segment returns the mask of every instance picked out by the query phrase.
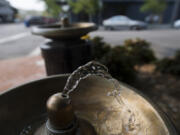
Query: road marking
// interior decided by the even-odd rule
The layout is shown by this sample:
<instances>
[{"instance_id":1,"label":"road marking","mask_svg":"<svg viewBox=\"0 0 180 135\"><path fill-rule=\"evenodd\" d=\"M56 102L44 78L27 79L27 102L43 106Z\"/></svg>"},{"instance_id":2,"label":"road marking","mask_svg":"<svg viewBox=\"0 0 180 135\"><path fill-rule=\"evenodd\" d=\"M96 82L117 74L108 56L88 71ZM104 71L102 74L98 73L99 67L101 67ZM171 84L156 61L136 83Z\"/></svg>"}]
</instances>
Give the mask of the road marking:
<instances>
[{"instance_id":1,"label":"road marking","mask_svg":"<svg viewBox=\"0 0 180 135\"><path fill-rule=\"evenodd\" d=\"M35 48L29 55L30 56L39 56L41 52L39 47Z\"/></svg>"},{"instance_id":2,"label":"road marking","mask_svg":"<svg viewBox=\"0 0 180 135\"><path fill-rule=\"evenodd\" d=\"M0 39L0 44L2 44L13 41L23 38L30 35L30 32L23 32L25 33L20 33L15 35L4 38Z\"/></svg>"}]
</instances>

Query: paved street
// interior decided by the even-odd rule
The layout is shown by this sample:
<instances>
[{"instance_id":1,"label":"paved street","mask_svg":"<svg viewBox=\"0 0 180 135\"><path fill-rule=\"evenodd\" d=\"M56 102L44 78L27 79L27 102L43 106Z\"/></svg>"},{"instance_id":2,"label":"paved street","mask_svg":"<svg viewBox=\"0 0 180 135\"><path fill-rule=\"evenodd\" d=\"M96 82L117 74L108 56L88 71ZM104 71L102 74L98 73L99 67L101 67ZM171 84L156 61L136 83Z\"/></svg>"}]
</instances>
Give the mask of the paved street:
<instances>
[{"instance_id":1,"label":"paved street","mask_svg":"<svg viewBox=\"0 0 180 135\"><path fill-rule=\"evenodd\" d=\"M100 35L103 36L105 41L112 44L113 45L119 45L123 43L124 41L125 40L131 38L140 38L145 39L151 43L152 47L155 51L157 56L160 58L167 56L172 56L177 49L180 49L180 30L170 29L163 29L159 30L154 30L136 31L107 31L109 32L100 31L91 33L92 36L96 36Z\"/></svg>"},{"instance_id":2,"label":"paved street","mask_svg":"<svg viewBox=\"0 0 180 135\"><path fill-rule=\"evenodd\" d=\"M156 30L136 31L104 31L102 30L94 32L91 33L91 36L103 36L105 41L110 43L113 45L117 45L122 44L122 43L125 39L132 38L137 38L137 37L145 39L150 42L152 43L152 47L156 52L157 56L161 57L168 56L172 56L175 51L175 50L180 49L180 30L175 30L168 29L164 30ZM5 59L23 56L29 54L41 44L43 43L44 39L44 38L36 36L31 35L30 30L29 28L25 28L23 24L1 24L0 27L0 60Z\"/></svg>"},{"instance_id":3,"label":"paved street","mask_svg":"<svg viewBox=\"0 0 180 135\"><path fill-rule=\"evenodd\" d=\"M1 24L0 27L0 60L2 59L6 59L11 58L18 57L22 56L27 55L40 45L44 40L43 38L36 36L32 36L29 28L25 28L23 24Z\"/></svg>"}]
</instances>

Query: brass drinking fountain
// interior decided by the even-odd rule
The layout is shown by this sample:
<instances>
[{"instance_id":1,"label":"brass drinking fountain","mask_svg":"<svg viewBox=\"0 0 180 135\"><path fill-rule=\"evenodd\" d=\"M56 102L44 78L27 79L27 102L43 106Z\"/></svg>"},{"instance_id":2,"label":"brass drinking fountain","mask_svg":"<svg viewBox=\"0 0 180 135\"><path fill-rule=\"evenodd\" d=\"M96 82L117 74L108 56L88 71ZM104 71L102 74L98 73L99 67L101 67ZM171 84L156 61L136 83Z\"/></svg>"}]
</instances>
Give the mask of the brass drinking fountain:
<instances>
[{"instance_id":1,"label":"brass drinking fountain","mask_svg":"<svg viewBox=\"0 0 180 135\"><path fill-rule=\"evenodd\" d=\"M73 72L76 68L86 63L91 60L91 44L87 41L81 39L82 36L84 36L90 32L96 30L97 28L95 24L93 23L70 23L67 17L63 17L65 18L62 18L60 23L56 24L44 25L40 26L36 26L32 28L32 33L36 35L42 36L48 39L48 40L44 41L46 42L40 46L43 58L44 58L45 62L47 75L52 75L65 73L69 73Z\"/></svg>"},{"instance_id":2,"label":"brass drinking fountain","mask_svg":"<svg viewBox=\"0 0 180 135\"><path fill-rule=\"evenodd\" d=\"M173 125L167 116L149 99L141 93L133 88L114 79L106 75L101 71L106 68L92 65L91 68L79 68L70 75L60 75L48 77L47 78L31 82L12 89L4 93L0 94L0 131L1 135L178 135ZM76 87L72 87L74 90L67 86L67 84L76 84ZM78 76L82 78L78 81L68 78L78 78ZM88 75L85 71L91 71ZM76 71L81 71L81 75ZM70 89L70 91L66 90Z\"/></svg>"},{"instance_id":3,"label":"brass drinking fountain","mask_svg":"<svg viewBox=\"0 0 180 135\"><path fill-rule=\"evenodd\" d=\"M48 119L45 125L44 125L35 132L34 135L96 135L96 132L94 128L88 121L78 118L74 113L73 107L70 100L65 96L62 95L62 93L57 93L53 95L52 95L47 102L47 107Z\"/></svg>"}]
</instances>

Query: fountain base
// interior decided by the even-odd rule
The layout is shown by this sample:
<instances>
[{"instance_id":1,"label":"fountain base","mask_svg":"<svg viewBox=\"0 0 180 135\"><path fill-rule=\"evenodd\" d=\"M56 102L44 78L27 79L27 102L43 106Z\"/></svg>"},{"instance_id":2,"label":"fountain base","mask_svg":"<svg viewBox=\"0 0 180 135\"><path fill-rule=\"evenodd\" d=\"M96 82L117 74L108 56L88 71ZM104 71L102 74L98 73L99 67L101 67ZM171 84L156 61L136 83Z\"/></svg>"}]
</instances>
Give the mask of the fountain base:
<instances>
[{"instance_id":1,"label":"fountain base","mask_svg":"<svg viewBox=\"0 0 180 135\"><path fill-rule=\"evenodd\" d=\"M69 128L71 129L61 130L53 130L48 127L48 122L45 123L47 124L44 124L39 128L35 131L34 135L97 135L97 134L93 126L87 121L79 118L80 119L77 119L76 123L74 123L73 127Z\"/></svg>"},{"instance_id":2,"label":"fountain base","mask_svg":"<svg viewBox=\"0 0 180 135\"><path fill-rule=\"evenodd\" d=\"M91 60L91 52L90 43L87 42L83 40L77 39L68 39L66 40L51 40L46 42L42 45L39 47L41 47L41 51L45 61L47 75L52 75L66 73L70 73L76 69L78 67L86 63Z\"/></svg>"}]
</instances>

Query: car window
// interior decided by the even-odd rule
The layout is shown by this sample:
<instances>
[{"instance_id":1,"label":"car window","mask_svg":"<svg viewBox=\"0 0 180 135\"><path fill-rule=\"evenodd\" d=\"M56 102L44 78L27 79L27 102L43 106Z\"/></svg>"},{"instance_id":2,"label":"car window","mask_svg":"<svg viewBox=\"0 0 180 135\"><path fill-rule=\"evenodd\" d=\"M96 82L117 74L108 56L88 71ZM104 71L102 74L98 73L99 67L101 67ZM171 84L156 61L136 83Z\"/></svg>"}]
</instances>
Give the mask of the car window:
<instances>
[{"instance_id":1,"label":"car window","mask_svg":"<svg viewBox=\"0 0 180 135\"><path fill-rule=\"evenodd\" d=\"M111 20L116 21L117 20L121 20L121 16L115 16L114 18L113 16Z\"/></svg>"},{"instance_id":2,"label":"car window","mask_svg":"<svg viewBox=\"0 0 180 135\"><path fill-rule=\"evenodd\" d=\"M114 21L122 21L129 20L129 18L125 16L114 16L116 17L112 17L111 20Z\"/></svg>"},{"instance_id":3,"label":"car window","mask_svg":"<svg viewBox=\"0 0 180 135\"><path fill-rule=\"evenodd\" d=\"M125 16L121 16L121 19L124 20L131 20L129 18Z\"/></svg>"}]
</instances>

